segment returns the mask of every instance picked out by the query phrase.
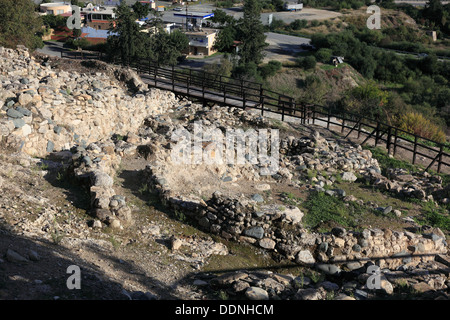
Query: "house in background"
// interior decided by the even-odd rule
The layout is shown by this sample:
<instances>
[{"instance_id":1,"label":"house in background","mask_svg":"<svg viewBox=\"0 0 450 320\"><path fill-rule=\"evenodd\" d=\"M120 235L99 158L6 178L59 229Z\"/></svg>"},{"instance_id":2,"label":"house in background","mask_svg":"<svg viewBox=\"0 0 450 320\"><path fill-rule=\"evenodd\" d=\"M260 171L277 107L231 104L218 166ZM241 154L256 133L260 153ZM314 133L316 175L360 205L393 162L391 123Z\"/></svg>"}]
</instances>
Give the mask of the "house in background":
<instances>
[{"instance_id":1,"label":"house in background","mask_svg":"<svg viewBox=\"0 0 450 320\"><path fill-rule=\"evenodd\" d=\"M331 59L331 63L336 67L340 64L344 63L344 57L338 56L332 56Z\"/></svg>"},{"instance_id":2,"label":"house in background","mask_svg":"<svg viewBox=\"0 0 450 320\"><path fill-rule=\"evenodd\" d=\"M299 3L295 1L293 2L285 2L284 6L284 10L289 11L299 11L303 9L303 3Z\"/></svg>"},{"instance_id":3,"label":"house in background","mask_svg":"<svg viewBox=\"0 0 450 320\"><path fill-rule=\"evenodd\" d=\"M205 29L202 31L190 31L184 32L189 39L189 47L184 53L195 56L199 55L208 56L213 54L218 51L214 48L214 45L218 31L214 29Z\"/></svg>"},{"instance_id":4,"label":"house in background","mask_svg":"<svg viewBox=\"0 0 450 320\"><path fill-rule=\"evenodd\" d=\"M84 24L89 27L100 30L109 30L111 22L115 19L115 15L114 11L115 7L95 6L90 3L84 8L82 8L81 13L84 17Z\"/></svg>"},{"instance_id":5,"label":"house in background","mask_svg":"<svg viewBox=\"0 0 450 320\"><path fill-rule=\"evenodd\" d=\"M39 11L40 9L41 14L53 15L57 15L70 14L70 16L72 12L72 8L71 5L63 2L59 2L55 3L44 3L40 4Z\"/></svg>"},{"instance_id":6,"label":"house in background","mask_svg":"<svg viewBox=\"0 0 450 320\"><path fill-rule=\"evenodd\" d=\"M117 33L110 32L109 30L99 30L94 28L88 27L83 27L81 30L81 38L85 38L91 43L95 44L99 43L103 43L107 41L107 37L113 35L117 35Z\"/></svg>"},{"instance_id":7,"label":"house in background","mask_svg":"<svg viewBox=\"0 0 450 320\"><path fill-rule=\"evenodd\" d=\"M148 4L150 8L150 9L154 9L155 11L156 7L156 1L154 0L149 0L147 1L138 1L142 4Z\"/></svg>"}]
</instances>

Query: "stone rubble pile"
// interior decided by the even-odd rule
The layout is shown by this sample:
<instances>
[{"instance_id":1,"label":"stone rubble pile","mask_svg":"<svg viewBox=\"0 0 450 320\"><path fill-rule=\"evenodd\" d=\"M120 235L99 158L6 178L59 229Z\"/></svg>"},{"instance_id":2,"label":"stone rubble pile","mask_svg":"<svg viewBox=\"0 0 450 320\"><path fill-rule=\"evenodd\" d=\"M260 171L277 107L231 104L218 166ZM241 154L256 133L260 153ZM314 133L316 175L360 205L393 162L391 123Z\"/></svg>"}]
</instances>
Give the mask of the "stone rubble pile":
<instances>
[{"instance_id":1,"label":"stone rubble pile","mask_svg":"<svg viewBox=\"0 0 450 320\"><path fill-rule=\"evenodd\" d=\"M424 200L433 200L445 204L450 203L450 184L443 188L442 179L439 175L432 175L426 172L410 173L407 170L399 168L389 169L387 173L387 177L378 172L372 171L367 172L363 177L373 185L381 190L390 192L396 195Z\"/></svg>"},{"instance_id":2,"label":"stone rubble pile","mask_svg":"<svg viewBox=\"0 0 450 320\"><path fill-rule=\"evenodd\" d=\"M419 264L434 260L435 254L444 254L448 251L445 236L440 229L436 228L423 235L419 235L406 231L402 232L385 229L366 229L360 232L348 232L344 229L336 228L329 234L321 234L311 233L302 226L303 213L298 207L270 204L265 204L261 194L228 196L217 191L208 199L181 191L171 184L169 173L178 172L184 175L189 175L189 166L180 172L170 160L170 134L181 125L187 129L198 116L192 115L183 119L186 123L151 117L145 122L154 134L165 135L164 143L155 144L151 147L152 153L155 157L146 168L144 173L150 188L158 192L163 202L174 211L181 211L198 223L201 228L229 240L248 242L303 265L312 266L327 274L336 275L344 268L352 270L360 268L369 260L383 268L393 269L402 268L406 270ZM266 179L277 181L299 181L308 170L327 173L320 179L316 177L316 185L311 187L317 191L325 191L352 201L342 190L324 190L324 186L334 184L332 178L338 174L343 181L356 181L358 176L373 175L382 175L377 160L372 157L370 151L333 140L327 140L315 132L309 137L296 138L291 136L282 139L280 145L280 169L278 173ZM220 110L213 109L214 117L221 119ZM236 182L248 180L243 173ZM251 181L258 181L262 178L257 176ZM200 116L206 118L205 113L201 111ZM226 130L226 125L221 126Z\"/></svg>"},{"instance_id":3,"label":"stone rubble pile","mask_svg":"<svg viewBox=\"0 0 450 320\"><path fill-rule=\"evenodd\" d=\"M205 274L198 275L192 280L192 284L200 291L210 288L217 292L225 292L228 298L233 299L266 300L366 300L366 299L395 297L399 299L416 299L420 297L427 299L449 299L444 290L450 286L450 262L440 257L445 264L438 261L432 261L421 263L415 269L397 270L391 270L387 268L380 268L380 289L375 289L368 286L368 279L374 275L366 271L372 263L368 262L358 268L348 269L340 271L339 275L325 277L313 271L300 272L295 276L291 274L283 274L264 270L254 271L243 270L225 273L221 275ZM404 293L396 293L395 287L403 288Z\"/></svg>"},{"instance_id":4,"label":"stone rubble pile","mask_svg":"<svg viewBox=\"0 0 450 320\"><path fill-rule=\"evenodd\" d=\"M140 126L143 119L149 115L163 113L178 103L173 93L155 89L138 92L132 95L121 86L120 82L98 71L95 75L81 74L77 72L55 71L46 63L39 64L26 48L8 49L0 46L0 133L8 145L33 156L43 157L50 152L69 149L74 145L86 146L90 143L115 134L126 135L128 131L134 131Z\"/></svg>"}]
</instances>

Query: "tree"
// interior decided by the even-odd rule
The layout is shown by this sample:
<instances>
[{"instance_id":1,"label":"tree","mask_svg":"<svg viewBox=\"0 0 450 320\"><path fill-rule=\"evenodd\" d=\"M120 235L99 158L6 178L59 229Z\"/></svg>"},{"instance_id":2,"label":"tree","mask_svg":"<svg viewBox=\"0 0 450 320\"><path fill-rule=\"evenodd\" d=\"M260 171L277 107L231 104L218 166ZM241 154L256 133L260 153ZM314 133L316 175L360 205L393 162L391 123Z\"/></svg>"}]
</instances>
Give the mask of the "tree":
<instances>
[{"instance_id":1,"label":"tree","mask_svg":"<svg viewBox=\"0 0 450 320\"><path fill-rule=\"evenodd\" d=\"M303 28L307 28L306 27L308 23L307 20L301 19L296 19L290 23L290 27L294 30L299 30Z\"/></svg>"},{"instance_id":2,"label":"tree","mask_svg":"<svg viewBox=\"0 0 450 320\"><path fill-rule=\"evenodd\" d=\"M37 33L42 32L43 23L42 20L34 10L34 5L32 1L26 0L2 0L0 3L0 46L15 48L19 44L24 45L28 48L33 50L39 47L43 47L43 42Z\"/></svg>"},{"instance_id":3,"label":"tree","mask_svg":"<svg viewBox=\"0 0 450 320\"><path fill-rule=\"evenodd\" d=\"M43 15L42 18L43 24L51 28L64 28L67 24L67 17L65 17L58 15Z\"/></svg>"},{"instance_id":4,"label":"tree","mask_svg":"<svg viewBox=\"0 0 450 320\"><path fill-rule=\"evenodd\" d=\"M224 11L220 9L215 9L217 10L213 10L214 16L210 19L213 23L217 23L223 26L231 24L235 24L236 21L233 16L229 15Z\"/></svg>"},{"instance_id":5,"label":"tree","mask_svg":"<svg viewBox=\"0 0 450 320\"><path fill-rule=\"evenodd\" d=\"M433 54L431 54L420 60L419 66L422 72L426 74L430 74L432 75L437 73L439 69L439 66L437 56Z\"/></svg>"},{"instance_id":6,"label":"tree","mask_svg":"<svg viewBox=\"0 0 450 320\"><path fill-rule=\"evenodd\" d=\"M275 75L277 71L281 69L282 68L282 64L280 61L274 60L272 60L265 64L259 67L259 73L263 79L267 79L267 78Z\"/></svg>"},{"instance_id":7,"label":"tree","mask_svg":"<svg viewBox=\"0 0 450 320\"><path fill-rule=\"evenodd\" d=\"M85 7L85 3L77 0L71 0L70 2L72 3L70 4L76 6L81 7Z\"/></svg>"},{"instance_id":8,"label":"tree","mask_svg":"<svg viewBox=\"0 0 450 320\"><path fill-rule=\"evenodd\" d=\"M149 4L147 3L144 4L137 1L132 6L133 11L138 19L141 19L148 16L151 10Z\"/></svg>"},{"instance_id":9,"label":"tree","mask_svg":"<svg viewBox=\"0 0 450 320\"><path fill-rule=\"evenodd\" d=\"M389 9L394 9L396 5L394 0L376 0L377 5L379 5L384 8Z\"/></svg>"},{"instance_id":10,"label":"tree","mask_svg":"<svg viewBox=\"0 0 450 320\"><path fill-rule=\"evenodd\" d=\"M179 56L180 56L182 51L188 47L189 43L189 39L185 34L178 30L174 30L170 35L161 28L152 33L147 40L146 53L147 57L153 60L159 65L175 65Z\"/></svg>"},{"instance_id":11,"label":"tree","mask_svg":"<svg viewBox=\"0 0 450 320\"><path fill-rule=\"evenodd\" d=\"M440 0L430 0L426 3L425 7L422 12L423 17L427 19L433 24L438 27L442 26L444 21L443 20L444 15L443 14L443 6Z\"/></svg>"},{"instance_id":12,"label":"tree","mask_svg":"<svg viewBox=\"0 0 450 320\"><path fill-rule=\"evenodd\" d=\"M72 32L72 35L74 39L78 39L81 35L82 33L81 29L74 28Z\"/></svg>"},{"instance_id":13,"label":"tree","mask_svg":"<svg viewBox=\"0 0 450 320\"><path fill-rule=\"evenodd\" d=\"M234 27L230 25L222 29L219 33L214 44L214 46L218 51L223 52L231 52L236 36L236 31Z\"/></svg>"},{"instance_id":14,"label":"tree","mask_svg":"<svg viewBox=\"0 0 450 320\"><path fill-rule=\"evenodd\" d=\"M272 0L271 2L274 7L275 7L276 11L282 11L284 8L284 2L286 1L280 0Z\"/></svg>"},{"instance_id":15,"label":"tree","mask_svg":"<svg viewBox=\"0 0 450 320\"><path fill-rule=\"evenodd\" d=\"M260 19L260 8L257 0L245 0L244 5L244 14L238 26L240 39L243 43L239 51L239 54L241 59L241 63L246 64L252 62L257 65L261 62L264 56L263 50L267 45L265 42L266 37L264 33L264 27Z\"/></svg>"},{"instance_id":16,"label":"tree","mask_svg":"<svg viewBox=\"0 0 450 320\"><path fill-rule=\"evenodd\" d=\"M232 72L233 66L229 59L228 59L224 57L220 59L220 61L212 63L207 64L204 66L205 76L208 80L215 80L219 78L220 78L220 76L230 77Z\"/></svg>"},{"instance_id":17,"label":"tree","mask_svg":"<svg viewBox=\"0 0 450 320\"><path fill-rule=\"evenodd\" d=\"M132 12L130 7L128 7L124 2L122 2L118 7L114 9L116 16L114 23L111 23L110 31L115 33L118 35L109 36L107 40L112 52L113 56L118 56L121 58L122 64L127 65L141 53L145 51L146 41L146 35L141 32L141 26L135 22L137 17L136 13Z\"/></svg>"},{"instance_id":18,"label":"tree","mask_svg":"<svg viewBox=\"0 0 450 320\"><path fill-rule=\"evenodd\" d=\"M238 64L234 69L233 67L232 76L233 78L242 80L247 81L253 81L258 82L262 80L262 79L258 71L258 67L256 63L254 62L249 62L245 64L242 64L244 63Z\"/></svg>"},{"instance_id":19,"label":"tree","mask_svg":"<svg viewBox=\"0 0 450 320\"><path fill-rule=\"evenodd\" d=\"M359 86L349 90L340 101L342 107L346 110L354 113L363 115L373 119L382 117L384 113L383 109L388 101L388 93L382 90L378 87L374 81L369 81L366 85Z\"/></svg>"},{"instance_id":20,"label":"tree","mask_svg":"<svg viewBox=\"0 0 450 320\"><path fill-rule=\"evenodd\" d=\"M326 96L328 89L326 85L320 78L315 75L309 75L302 81L304 89L301 95L301 99L305 102L319 105L323 105L325 101Z\"/></svg>"}]
</instances>

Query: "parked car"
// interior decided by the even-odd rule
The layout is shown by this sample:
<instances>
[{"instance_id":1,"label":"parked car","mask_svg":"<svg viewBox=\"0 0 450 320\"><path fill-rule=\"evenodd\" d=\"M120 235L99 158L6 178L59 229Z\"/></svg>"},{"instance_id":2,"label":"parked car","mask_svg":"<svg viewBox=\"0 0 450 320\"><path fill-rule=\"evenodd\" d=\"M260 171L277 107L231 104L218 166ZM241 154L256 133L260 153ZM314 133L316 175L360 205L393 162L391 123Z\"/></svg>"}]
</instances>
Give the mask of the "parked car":
<instances>
[{"instance_id":1,"label":"parked car","mask_svg":"<svg viewBox=\"0 0 450 320\"><path fill-rule=\"evenodd\" d=\"M300 43L300 47L305 50L315 50L315 47L313 45L306 43L302 43L301 45Z\"/></svg>"},{"instance_id":2,"label":"parked car","mask_svg":"<svg viewBox=\"0 0 450 320\"><path fill-rule=\"evenodd\" d=\"M176 11L182 11L182 8L181 7L177 7L172 10Z\"/></svg>"}]
</instances>

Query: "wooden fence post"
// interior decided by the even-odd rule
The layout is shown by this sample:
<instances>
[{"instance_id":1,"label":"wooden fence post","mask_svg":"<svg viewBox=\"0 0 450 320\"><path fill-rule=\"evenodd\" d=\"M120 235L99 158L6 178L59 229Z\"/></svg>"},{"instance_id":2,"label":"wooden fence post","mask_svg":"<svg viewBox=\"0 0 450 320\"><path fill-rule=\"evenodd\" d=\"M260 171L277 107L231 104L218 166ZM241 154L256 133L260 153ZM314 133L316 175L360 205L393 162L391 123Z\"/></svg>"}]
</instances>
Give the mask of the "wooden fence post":
<instances>
[{"instance_id":1,"label":"wooden fence post","mask_svg":"<svg viewBox=\"0 0 450 320\"><path fill-rule=\"evenodd\" d=\"M174 65L172 65L171 72L172 89L172 91L175 91L175 86L174 71Z\"/></svg>"},{"instance_id":2,"label":"wooden fence post","mask_svg":"<svg viewBox=\"0 0 450 320\"><path fill-rule=\"evenodd\" d=\"M392 132L392 128L390 125L388 129L387 144L386 146L387 150L389 156L391 152L390 148L391 150L391 144Z\"/></svg>"},{"instance_id":3,"label":"wooden fence post","mask_svg":"<svg viewBox=\"0 0 450 320\"><path fill-rule=\"evenodd\" d=\"M264 90L261 84L260 85L260 97L261 111L261 115L264 115Z\"/></svg>"},{"instance_id":4,"label":"wooden fence post","mask_svg":"<svg viewBox=\"0 0 450 320\"><path fill-rule=\"evenodd\" d=\"M413 155L412 164L415 164L416 159L417 145L417 139L418 141L417 135L414 136L414 140Z\"/></svg>"},{"instance_id":5,"label":"wooden fence post","mask_svg":"<svg viewBox=\"0 0 450 320\"><path fill-rule=\"evenodd\" d=\"M312 105L312 110L313 108L312 113L312 123L314 126L315 122L316 113L315 111L316 105Z\"/></svg>"},{"instance_id":6,"label":"wooden fence post","mask_svg":"<svg viewBox=\"0 0 450 320\"><path fill-rule=\"evenodd\" d=\"M294 102L292 97L290 97L289 100L289 105L290 111L289 109L289 114L292 115L292 112L296 112L294 110Z\"/></svg>"},{"instance_id":7,"label":"wooden fence post","mask_svg":"<svg viewBox=\"0 0 450 320\"><path fill-rule=\"evenodd\" d=\"M444 144L440 144L439 156L438 161L437 173L440 173L441 169L442 161L443 145Z\"/></svg>"},{"instance_id":8,"label":"wooden fence post","mask_svg":"<svg viewBox=\"0 0 450 320\"><path fill-rule=\"evenodd\" d=\"M398 130L399 129L395 128L394 146L393 151L393 156L395 156L397 147L398 131Z\"/></svg>"},{"instance_id":9,"label":"wooden fence post","mask_svg":"<svg viewBox=\"0 0 450 320\"><path fill-rule=\"evenodd\" d=\"M226 88L224 85L223 89L224 97L224 104L226 104Z\"/></svg>"},{"instance_id":10,"label":"wooden fence post","mask_svg":"<svg viewBox=\"0 0 450 320\"><path fill-rule=\"evenodd\" d=\"M330 129L331 113L331 108L328 107L328 114L327 125L327 129Z\"/></svg>"},{"instance_id":11,"label":"wooden fence post","mask_svg":"<svg viewBox=\"0 0 450 320\"><path fill-rule=\"evenodd\" d=\"M380 124L379 120L377 120L376 132L375 137L375 148L378 144L379 136Z\"/></svg>"}]
</instances>

